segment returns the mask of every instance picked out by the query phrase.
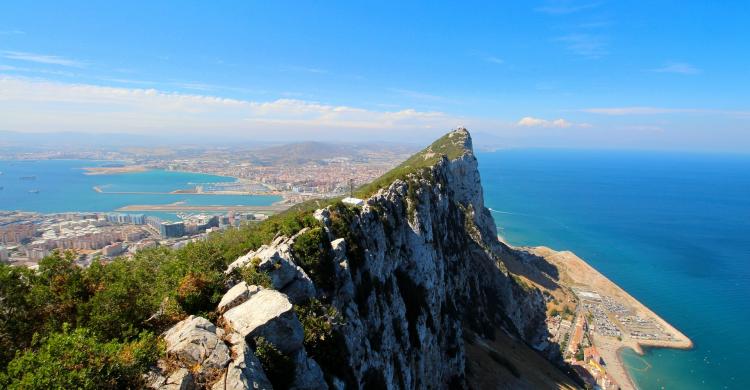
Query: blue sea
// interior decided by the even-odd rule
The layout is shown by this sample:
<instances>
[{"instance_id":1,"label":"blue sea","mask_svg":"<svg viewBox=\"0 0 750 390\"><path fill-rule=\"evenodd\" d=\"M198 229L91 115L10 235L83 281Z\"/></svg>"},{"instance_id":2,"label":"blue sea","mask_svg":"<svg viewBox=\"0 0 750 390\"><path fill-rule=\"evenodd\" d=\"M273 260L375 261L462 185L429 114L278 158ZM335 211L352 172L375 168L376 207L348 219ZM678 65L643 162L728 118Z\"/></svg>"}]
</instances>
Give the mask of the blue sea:
<instances>
[{"instance_id":1,"label":"blue sea","mask_svg":"<svg viewBox=\"0 0 750 390\"><path fill-rule=\"evenodd\" d=\"M491 208L500 234L514 245L544 245L559 250L573 251L692 339L696 347L691 350L648 349L644 357L626 350L622 358L640 389L750 389L750 254L750 155L593 151L513 150L478 154L487 206Z\"/></svg>"},{"instance_id":2,"label":"blue sea","mask_svg":"<svg viewBox=\"0 0 750 390\"><path fill-rule=\"evenodd\" d=\"M17 210L49 213L75 211L103 212L115 210L126 205L141 204L166 204L181 202L190 205L269 205L281 199L277 196L168 194L168 192L180 189L191 189L198 184L233 182L234 178L214 175L158 170L130 173L106 175L85 175L82 168L100 166L110 162L83 160L59 160L13 161L0 161L0 188L0 210ZM175 219L174 214L155 212L143 213L169 219ZM162 194L115 194L105 192L164 192ZM35 176L35 180L22 180L21 177ZM95 186L100 188L106 193L100 193L93 190Z\"/></svg>"}]
</instances>

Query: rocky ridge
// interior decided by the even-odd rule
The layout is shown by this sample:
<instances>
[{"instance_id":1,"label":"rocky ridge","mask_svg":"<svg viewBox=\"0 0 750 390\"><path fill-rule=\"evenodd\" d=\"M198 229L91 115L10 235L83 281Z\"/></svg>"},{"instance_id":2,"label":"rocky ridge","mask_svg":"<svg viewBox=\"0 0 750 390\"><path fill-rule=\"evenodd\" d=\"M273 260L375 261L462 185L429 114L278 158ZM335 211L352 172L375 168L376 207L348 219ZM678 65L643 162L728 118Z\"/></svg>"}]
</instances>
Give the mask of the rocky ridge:
<instances>
[{"instance_id":1,"label":"rocky ridge","mask_svg":"<svg viewBox=\"0 0 750 390\"><path fill-rule=\"evenodd\" d=\"M272 388L275 366L263 365L257 355L268 343L285 358L288 381L283 386L296 389L349 388L468 388L480 383L473 372L466 346L493 340L500 334L511 341L513 348L528 349L546 340L545 303L540 291L517 283L504 265L502 258L513 255L511 249L498 241L494 222L484 203L481 182L468 130L462 129L451 132L395 169L383 187L369 193L362 208L335 202L313 212L320 226L302 230L290 237L282 236L234 261L227 269L228 274L250 267L269 276L270 285L264 288L237 280L218 304L216 326L204 318L191 316L164 333L168 356L152 376L151 387L178 389L200 388L227 389ZM300 319L296 309L312 301L319 302L337 315L326 317L332 331L313 339L305 318ZM323 230L317 245L320 263L312 269L296 243L316 237L314 229ZM507 383L518 388L529 387L510 359L495 359L499 371L507 374ZM540 352L554 360L554 346ZM544 370L557 370L550 364Z\"/></svg>"}]
</instances>

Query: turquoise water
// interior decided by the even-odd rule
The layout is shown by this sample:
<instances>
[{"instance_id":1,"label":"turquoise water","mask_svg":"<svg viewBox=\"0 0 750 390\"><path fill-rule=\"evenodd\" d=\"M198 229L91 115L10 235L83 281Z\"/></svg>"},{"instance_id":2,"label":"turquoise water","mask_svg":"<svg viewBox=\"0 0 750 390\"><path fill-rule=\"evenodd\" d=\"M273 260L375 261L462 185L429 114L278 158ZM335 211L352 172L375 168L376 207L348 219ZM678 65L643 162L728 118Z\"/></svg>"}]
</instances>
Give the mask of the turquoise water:
<instances>
[{"instance_id":1,"label":"turquoise water","mask_svg":"<svg viewBox=\"0 0 750 390\"><path fill-rule=\"evenodd\" d=\"M75 160L41 160L39 161L0 161L0 186L4 188L0 192L0 210L18 210L48 213L74 211L86 211L97 212L112 211L123 206L137 204L166 204L181 202L190 205L268 205L279 200L279 196L168 194L108 194L95 192L92 187L98 186L104 191L168 192L179 189L191 189L196 184L224 182L233 182L234 178L213 175L157 170L143 172L109 175L84 175L81 168L105 164L105 162L98 162ZM167 217L174 216L168 213L151 212L146 214ZM36 176L36 180L20 180L24 176ZM38 193L29 193L37 189Z\"/></svg>"},{"instance_id":2,"label":"turquoise water","mask_svg":"<svg viewBox=\"0 0 750 390\"><path fill-rule=\"evenodd\" d=\"M560 250L572 250L695 341L695 348L689 351L651 349L642 357L627 351L622 357L640 389L750 389L750 372L747 361L750 348L750 164L750 156L664 153L518 150L478 154L487 206L491 208L501 235L515 245L544 245Z\"/></svg>"}]
</instances>

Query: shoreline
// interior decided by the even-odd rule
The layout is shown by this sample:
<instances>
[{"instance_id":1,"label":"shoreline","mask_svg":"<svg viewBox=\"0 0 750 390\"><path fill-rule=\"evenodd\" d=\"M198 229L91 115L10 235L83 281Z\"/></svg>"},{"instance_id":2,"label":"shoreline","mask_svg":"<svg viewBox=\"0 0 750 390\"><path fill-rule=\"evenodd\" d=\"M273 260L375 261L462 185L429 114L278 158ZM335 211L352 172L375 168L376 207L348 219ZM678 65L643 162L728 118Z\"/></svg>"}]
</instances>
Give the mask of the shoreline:
<instances>
[{"instance_id":1,"label":"shoreline","mask_svg":"<svg viewBox=\"0 0 750 390\"><path fill-rule=\"evenodd\" d=\"M147 167L143 165L129 165L131 166L111 167L86 167L80 168L85 172L82 174L90 176L105 175L110 175L132 173L136 173L147 172L153 169Z\"/></svg>"},{"instance_id":2,"label":"shoreline","mask_svg":"<svg viewBox=\"0 0 750 390\"><path fill-rule=\"evenodd\" d=\"M577 272L578 276L588 276L589 282L584 282L580 279L575 279L573 284L569 285L562 283L568 287L583 286L606 292L623 300L638 314L651 318L673 337L674 341L658 340L648 340L632 339L627 335L620 340L604 336L594 337L594 344L602 356L606 356L605 361L613 362L607 371L614 377L623 389L631 388L638 389L635 380L621 356L621 351L628 347L641 357L645 354L644 348L663 348L687 350L693 347L692 341L685 335L623 289L598 271L584 260L570 251L555 251L546 247L522 247L517 249L546 252L545 258L566 272L577 266L583 267L583 272Z\"/></svg>"},{"instance_id":3,"label":"shoreline","mask_svg":"<svg viewBox=\"0 0 750 390\"><path fill-rule=\"evenodd\" d=\"M558 285L570 289L583 287L615 298L624 303L640 316L651 319L665 331L671 335L672 340L652 340L636 339L624 334L621 340L592 332L593 342L606 362L610 362L607 370L623 389L638 389L635 381L621 355L626 348L632 349L639 357L645 355L645 349L660 348L687 350L693 348L694 344L688 337L622 288L574 253L570 251L557 251L545 246L513 246L498 234L498 239L513 250L540 257L556 267L559 273Z\"/></svg>"},{"instance_id":4,"label":"shoreline","mask_svg":"<svg viewBox=\"0 0 750 390\"><path fill-rule=\"evenodd\" d=\"M635 383L634 379L629 371L627 366L624 361L622 357L623 352L627 347L622 346L615 351L617 365L623 369L625 374L624 376L627 380L627 384L634 389L639 389Z\"/></svg>"}]
</instances>

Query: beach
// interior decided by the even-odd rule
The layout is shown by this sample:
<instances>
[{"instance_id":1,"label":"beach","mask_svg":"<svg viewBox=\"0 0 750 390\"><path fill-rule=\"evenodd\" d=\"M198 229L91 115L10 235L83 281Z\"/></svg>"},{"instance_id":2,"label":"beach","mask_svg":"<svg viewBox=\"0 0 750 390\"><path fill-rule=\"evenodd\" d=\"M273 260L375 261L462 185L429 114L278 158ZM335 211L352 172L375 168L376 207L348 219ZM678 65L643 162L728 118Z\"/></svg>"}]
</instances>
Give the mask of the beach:
<instances>
[{"instance_id":1,"label":"beach","mask_svg":"<svg viewBox=\"0 0 750 390\"><path fill-rule=\"evenodd\" d=\"M639 317L653 321L667 334L672 336L668 339L649 340L632 338L624 329L620 338L608 336L595 332L590 332L594 345L605 362L607 373L612 376L622 389L637 389L620 355L621 349L630 348L640 355L644 353L643 347L653 347L679 349L689 349L693 347L692 341L685 335L583 260L570 251L556 251L546 247L538 247L519 247L513 248L529 255L541 257L556 268L558 272L557 282L560 286L576 291L592 291L610 298L626 307Z\"/></svg>"}]
</instances>

